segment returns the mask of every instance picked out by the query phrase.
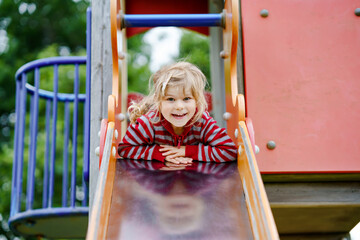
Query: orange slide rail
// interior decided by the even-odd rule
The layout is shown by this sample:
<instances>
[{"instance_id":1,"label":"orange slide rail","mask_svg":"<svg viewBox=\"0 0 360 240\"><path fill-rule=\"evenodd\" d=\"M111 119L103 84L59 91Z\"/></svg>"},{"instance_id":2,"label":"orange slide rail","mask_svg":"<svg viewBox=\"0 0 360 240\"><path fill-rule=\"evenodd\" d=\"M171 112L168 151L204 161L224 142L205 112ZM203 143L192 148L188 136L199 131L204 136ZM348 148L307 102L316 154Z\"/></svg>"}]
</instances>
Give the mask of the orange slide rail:
<instances>
[{"instance_id":1,"label":"orange slide rail","mask_svg":"<svg viewBox=\"0 0 360 240\"><path fill-rule=\"evenodd\" d=\"M265 190L261 175L256 162L255 153L250 140L248 129L245 122L245 107L243 95L239 94L238 96L239 112L240 112L239 117L238 127L236 130L238 149L238 168L245 195L248 213L254 239L260 239L275 240L279 239L279 235L275 223L268 199Z\"/></svg>"},{"instance_id":2,"label":"orange slide rail","mask_svg":"<svg viewBox=\"0 0 360 240\"><path fill-rule=\"evenodd\" d=\"M102 161L100 169L95 193L94 197L93 206L90 213L90 219L88 227L87 235L86 239L91 240L106 239L106 235L109 217L113 185L114 181L115 174L116 152L115 140L114 133L114 128L115 126L113 122L109 122L107 128L105 143L104 149L102 157Z\"/></svg>"}]
</instances>

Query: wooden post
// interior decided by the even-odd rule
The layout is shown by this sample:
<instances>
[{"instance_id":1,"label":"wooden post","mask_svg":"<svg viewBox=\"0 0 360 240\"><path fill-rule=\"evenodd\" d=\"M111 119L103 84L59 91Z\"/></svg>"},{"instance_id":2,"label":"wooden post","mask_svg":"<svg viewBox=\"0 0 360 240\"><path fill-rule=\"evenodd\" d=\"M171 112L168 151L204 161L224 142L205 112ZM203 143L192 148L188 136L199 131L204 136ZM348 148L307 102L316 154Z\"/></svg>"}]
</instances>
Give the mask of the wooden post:
<instances>
[{"instance_id":1,"label":"wooden post","mask_svg":"<svg viewBox=\"0 0 360 240\"><path fill-rule=\"evenodd\" d=\"M210 65L211 77L212 89L211 91L212 95L212 99L214 118L217 122L220 127L226 127L226 123L222 116L226 112L225 103L225 96L224 73L224 63L220 56L220 53L222 50L223 41L222 28L209 28L210 34ZM224 7L223 1L215 0L209 0L209 13L217 13L221 12Z\"/></svg>"},{"instance_id":2,"label":"wooden post","mask_svg":"<svg viewBox=\"0 0 360 240\"><path fill-rule=\"evenodd\" d=\"M91 56L91 116L90 139L90 172L89 195L89 208L91 213L91 211L93 200L99 169L99 158L96 156L94 151L99 144L98 132L100 131L100 124L102 119L107 117L107 101L108 97L111 93L112 65L111 45L110 38L110 0L94 0L91 2L92 8L92 13Z\"/></svg>"},{"instance_id":3,"label":"wooden post","mask_svg":"<svg viewBox=\"0 0 360 240\"><path fill-rule=\"evenodd\" d=\"M245 89L244 76L243 57L243 50L242 31L242 24L241 1L239 1L239 24L238 39L237 58L237 70L238 88L238 92L239 94L243 94L245 97Z\"/></svg>"},{"instance_id":4,"label":"wooden post","mask_svg":"<svg viewBox=\"0 0 360 240\"><path fill-rule=\"evenodd\" d=\"M210 58L211 80L212 85L213 107L214 118L218 123L222 127L226 127L226 122L223 118L223 114L226 112L225 99L224 72L224 63L221 57L220 58L220 53L223 49L223 28L210 28ZM239 42L238 40L237 61L238 93L245 95L244 94L244 85L243 62L242 41L241 18L241 6L240 6L240 11L239 15L240 17ZM223 1L217 0L209 0L209 13L220 13L224 9L224 5Z\"/></svg>"},{"instance_id":5,"label":"wooden post","mask_svg":"<svg viewBox=\"0 0 360 240\"><path fill-rule=\"evenodd\" d=\"M119 61L120 79L121 79L120 86L121 92L120 90L121 98L121 105L122 113L126 116L127 112L128 92L128 81L127 60L127 44L126 29L122 29L121 32L121 36L117 36L122 39L121 40L119 46L120 52L121 50L124 55L123 59ZM128 124L126 118L125 120L121 122L121 130L120 137L122 138L125 134ZM121 8L124 12L126 9L125 0L120 1Z\"/></svg>"}]
</instances>

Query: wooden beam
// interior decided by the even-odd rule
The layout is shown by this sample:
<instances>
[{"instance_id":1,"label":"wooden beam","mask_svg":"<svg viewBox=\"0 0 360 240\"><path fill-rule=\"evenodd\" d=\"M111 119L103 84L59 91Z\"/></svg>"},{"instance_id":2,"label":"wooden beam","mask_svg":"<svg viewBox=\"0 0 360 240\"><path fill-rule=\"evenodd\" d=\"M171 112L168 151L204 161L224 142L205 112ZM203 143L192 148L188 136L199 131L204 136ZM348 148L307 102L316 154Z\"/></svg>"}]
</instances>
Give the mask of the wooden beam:
<instances>
[{"instance_id":1,"label":"wooden beam","mask_svg":"<svg viewBox=\"0 0 360 240\"><path fill-rule=\"evenodd\" d=\"M108 97L111 93L112 65L110 34L110 0L91 0L92 13L91 54L91 111L90 144L90 166L89 201L89 208L91 210L99 168L99 164L98 157L96 156L94 151L99 144L99 140L98 133L100 129L101 120L107 117L107 101Z\"/></svg>"},{"instance_id":2,"label":"wooden beam","mask_svg":"<svg viewBox=\"0 0 360 240\"><path fill-rule=\"evenodd\" d=\"M224 68L224 61L220 58L220 53L223 49L223 34L222 36L223 28L209 28L210 48L210 71L212 88L211 90L212 96L213 112L214 118L217 122L220 127L226 127L226 122L223 118L223 114L226 112L225 101ZM218 13L222 11L224 7L224 3L220 0L209 0L209 13Z\"/></svg>"},{"instance_id":3,"label":"wooden beam","mask_svg":"<svg viewBox=\"0 0 360 240\"><path fill-rule=\"evenodd\" d=\"M355 181L360 181L360 173L299 173L293 174L289 173L291 174L262 174L262 178L264 182L334 182Z\"/></svg>"},{"instance_id":4,"label":"wooden beam","mask_svg":"<svg viewBox=\"0 0 360 240\"><path fill-rule=\"evenodd\" d=\"M298 182L296 183L265 183L265 187L278 230L280 234L331 234L348 233L360 220L360 182Z\"/></svg>"},{"instance_id":5,"label":"wooden beam","mask_svg":"<svg viewBox=\"0 0 360 240\"><path fill-rule=\"evenodd\" d=\"M349 234L347 233L335 233L331 234L285 234L280 236L281 238L281 240L297 240L301 239L312 240L349 240L351 239Z\"/></svg>"},{"instance_id":6,"label":"wooden beam","mask_svg":"<svg viewBox=\"0 0 360 240\"><path fill-rule=\"evenodd\" d=\"M325 202L334 203L338 202L351 203L356 203L360 204L360 182L316 182L314 183L267 183L265 184L269 199L271 203L294 203L317 202L323 203Z\"/></svg>"}]
</instances>

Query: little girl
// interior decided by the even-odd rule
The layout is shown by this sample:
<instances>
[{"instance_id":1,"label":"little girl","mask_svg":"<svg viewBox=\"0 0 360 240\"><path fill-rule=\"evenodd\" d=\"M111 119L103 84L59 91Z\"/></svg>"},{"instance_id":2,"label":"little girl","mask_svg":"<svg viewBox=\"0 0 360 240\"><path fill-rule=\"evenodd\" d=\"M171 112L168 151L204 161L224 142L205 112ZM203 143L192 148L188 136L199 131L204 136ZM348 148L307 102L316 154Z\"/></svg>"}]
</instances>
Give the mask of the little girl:
<instances>
[{"instance_id":1,"label":"little girl","mask_svg":"<svg viewBox=\"0 0 360 240\"><path fill-rule=\"evenodd\" d=\"M129 107L130 119L130 124L124 137L120 143L118 149L119 155L124 158L165 161L177 164L185 164L190 163L194 160L219 162L234 161L237 155L237 151L235 145L227 134L225 129L217 126L215 121L206 110L207 104L204 95L204 91L206 83L206 79L203 73L194 65L186 62L179 62L172 65L162 68L151 77L149 84L153 83L151 93L140 102Z\"/></svg>"}]
</instances>

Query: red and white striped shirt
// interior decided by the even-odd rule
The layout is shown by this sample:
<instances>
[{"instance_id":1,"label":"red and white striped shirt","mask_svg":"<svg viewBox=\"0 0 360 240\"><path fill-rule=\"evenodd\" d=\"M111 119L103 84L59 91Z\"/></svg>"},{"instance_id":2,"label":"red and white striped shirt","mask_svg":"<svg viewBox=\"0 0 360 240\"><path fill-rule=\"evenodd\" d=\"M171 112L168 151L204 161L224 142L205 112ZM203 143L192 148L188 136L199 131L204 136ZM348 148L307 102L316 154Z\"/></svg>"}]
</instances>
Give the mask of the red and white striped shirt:
<instances>
[{"instance_id":1,"label":"red and white striped shirt","mask_svg":"<svg viewBox=\"0 0 360 240\"><path fill-rule=\"evenodd\" d=\"M118 147L118 152L121 157L132 159L157 160L164 162L165 158L159 150L161 145L186 146L185 151L185 156L194 160L220 162L232 161L236 160L237 152L236 146L227 134L225 129L216 125L216 121L210 116L208 112L204 112L201 119L194 124L186 127L181 135L176 135L170 123L165 118L161 117L161 122L155 112L151 111L137 119L135 123L129 126L126 133Z\"/></svg>"}]
</instances>

